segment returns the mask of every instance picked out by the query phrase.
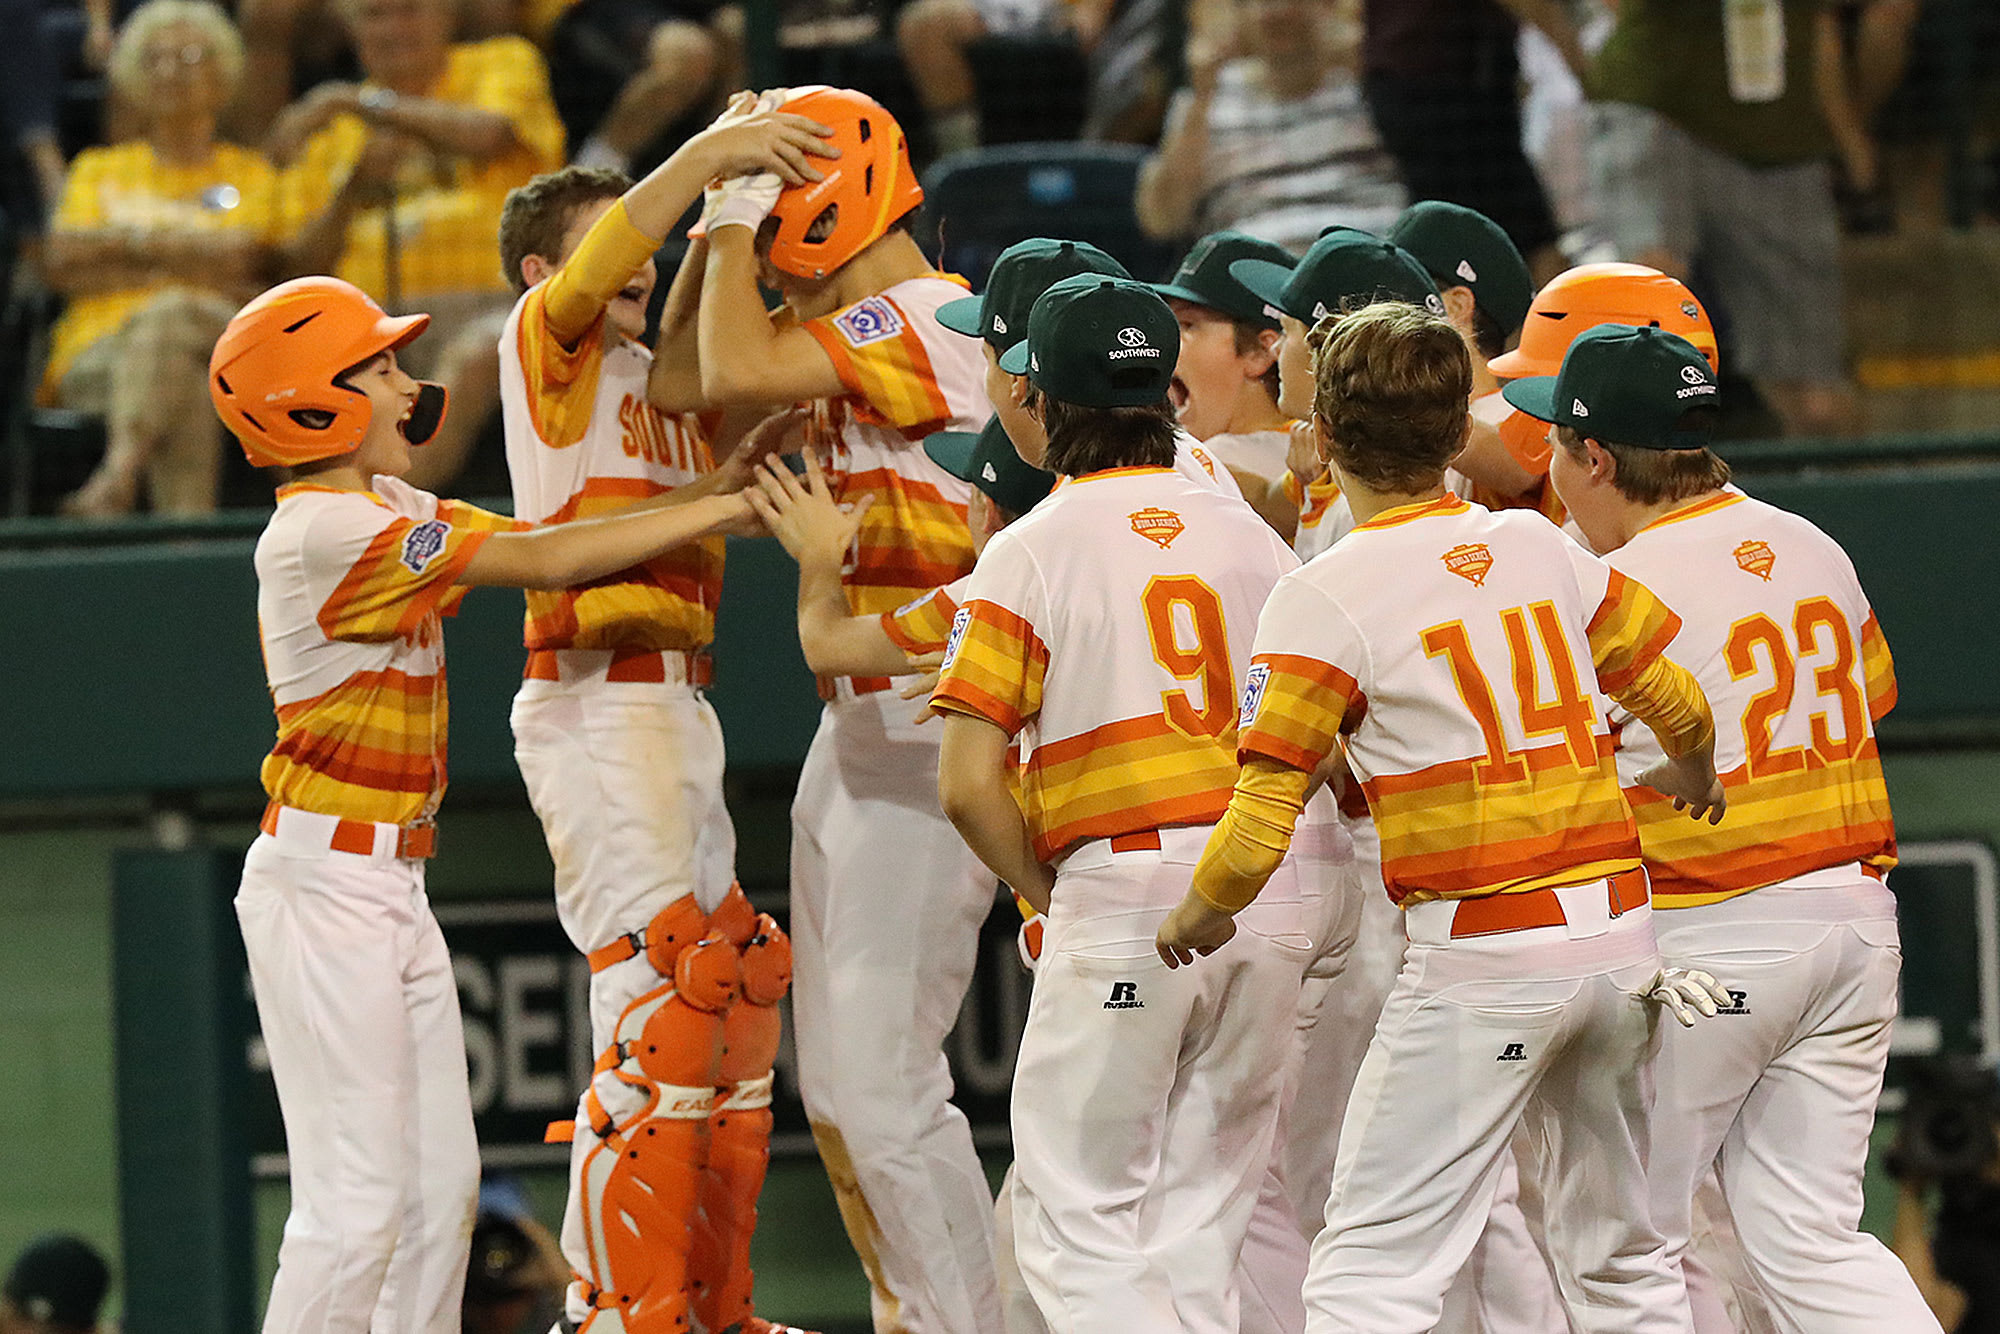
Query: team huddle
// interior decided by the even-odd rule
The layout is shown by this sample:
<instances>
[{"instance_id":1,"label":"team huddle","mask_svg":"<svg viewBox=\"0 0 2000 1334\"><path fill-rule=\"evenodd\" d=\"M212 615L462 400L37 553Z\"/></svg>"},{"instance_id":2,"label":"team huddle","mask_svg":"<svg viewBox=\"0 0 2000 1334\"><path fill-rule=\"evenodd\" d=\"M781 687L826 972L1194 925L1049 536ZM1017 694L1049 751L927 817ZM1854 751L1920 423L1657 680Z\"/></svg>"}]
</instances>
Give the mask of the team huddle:
<instances>
[{"instance_id":1,"label":"team huddle","mask_svg":"<svg viewBox=\"0 0 2000 1334\"><path fill-rule=\"evenodd\" d=\"M1080 1332L1937 1331L1901 1262L1859 1229L1863 1169L1898 993L1894 832L1873 731L1896 697L1890 653L1847 557L1812 524L1742 493L1713 449L1719 357L1705 311L1677 280L1634 265L1585 265L1535 292L1520 254L1490 220L1450 204L1416 204L1385 237L1330 227L1303 257L1228 231L1200 240L1168 284L1144 284L1088 243L1037 237L1000 255L980 296L929 264L908 231L921 197L897 123L862 94L822 87L745 95L643 180L572 166L515 190L498 222L501 260L519 295L500 341L511 519L400 481L448 405L396 363L428 317L392 317L338 279L289 281L242 308L213 352L211 396L253 463L291 470L257 552L260 630L279 727L237 905L291 1153L292 1197L266 1331L455 1331L479 1168L452 967L423 890L445 779L444 617L474 584L525 588L527 672L511 711L518 763L550 847L560 923L589 965L594 1072L577 1105L562 1246L573 1273L563 1328L592 1334L759 1333L751 1260L784 998L789 994L801 1096L884 1334ZM736 885L709 647L728 534L775 536L799 564L798 636L826 701L794 801L789 935ZM1033 994L1012 1088L1013 1165L995 1206L943 1058L998 878L1020 902ZM697 200L701 212L647 348L655 250Z\"/></svg>"}]
</instances>

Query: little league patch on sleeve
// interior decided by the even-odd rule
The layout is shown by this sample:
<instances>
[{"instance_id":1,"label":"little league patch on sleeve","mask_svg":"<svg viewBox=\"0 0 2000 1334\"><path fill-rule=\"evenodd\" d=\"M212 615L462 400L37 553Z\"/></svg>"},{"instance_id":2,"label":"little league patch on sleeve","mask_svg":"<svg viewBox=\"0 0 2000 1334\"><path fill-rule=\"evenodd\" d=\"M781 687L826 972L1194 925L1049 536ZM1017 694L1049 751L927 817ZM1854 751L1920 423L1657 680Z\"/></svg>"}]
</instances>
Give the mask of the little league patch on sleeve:
<instances>
[{"instance_id":1,"label":"little league patch on sleeve","mask_svg":"<svg viewBox=\"0 0 2000 1334\"><path fill-rule=\"evenodd\" d=\"M1251 666L1246 673L1240 712L1239 729L1247 731L1253 724L1268 682L1269 665L1259 663Z\"/></svg>"},{"instance_id":2,"label":"little league patch on sleeve","mask_svg":"<svg viewBox=\"0 0 2000 1334\"><path fill-rule=\"evenodd\" d=\"M447 523L434 519L415 524L406 534L402 544L401 561L413 574L421 574L434 559L443 551L450 528Z\"/></svg>"},{"instance_id":3,"label":"little league patch on sleeve","mask_svg":"<svg viewBox=\"0 0 2000 1334\"><path fill-rule=\"evenodd\" d=\"M940 670L947 670L954 664L969 622L969 610L962 607L955 613L941 664Z\"/></svg>"},{"instance_id":4,"label":"little league patch on sleeve","mask_svg":"<svg viewBox=\"0 0 2000 1334\"><path fill-rule=\"evenodd\" d=\"M871 296L835 315L832 322L851 346L860 347L893 338L902 332L905 326L902 316L890 302L881 296Z\"/></svg>"}]
</instances>

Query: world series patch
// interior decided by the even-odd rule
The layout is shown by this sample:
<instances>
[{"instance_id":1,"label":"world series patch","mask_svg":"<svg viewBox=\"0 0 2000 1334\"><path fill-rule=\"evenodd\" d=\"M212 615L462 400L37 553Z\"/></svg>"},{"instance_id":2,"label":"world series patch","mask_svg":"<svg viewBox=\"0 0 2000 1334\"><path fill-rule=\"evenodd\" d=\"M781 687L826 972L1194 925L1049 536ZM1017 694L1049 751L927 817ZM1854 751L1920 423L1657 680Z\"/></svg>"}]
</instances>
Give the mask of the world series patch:
<instances>
[{"instance_id":1,"label":"world series patch","mask_svg":"<svg viewBox=\"0 0 2000 1334\"><path fill-rule=\"evenodd\" d=\"M940 670L947 670L954 664L969 622L969 610L961 607L954 616L949 636L945 648Z\"/></svg>"},{"instance_id":2,"label":"world series patch","mask_svg":"<svg viewBox=\"0 0 2000 1334\"><path fill-rule=\"evenodd\" d=\"M870 296L834 316L832 322L851 346L860 347L893 338L903 332L906 323L891 302L880 296Z\"/></svg>"},{"instance_id":3,"label":"world series patch","mask_svg":"<svg viewBox=\"0 0 2000 1334\"><path fill-rule=\"evenodd\" d=\"M401 562L414 574L421 574L434 559L443 551L450 528L447 523L434 519L415 524L406 535L402 543Z\"/></svg>"},{"instance_id":4,"label":"world series patch","mask_svg":"<svg viewBox=\"0 0 2000 1334\"><path fill-rule=\"evenodd\" d=\"M1260 663L1251 665L1246 673L1239 718L1239 729L1247 731L1253 724L1267 686L1269 674L1269 665Z\"/></svg>"}]
</instances>

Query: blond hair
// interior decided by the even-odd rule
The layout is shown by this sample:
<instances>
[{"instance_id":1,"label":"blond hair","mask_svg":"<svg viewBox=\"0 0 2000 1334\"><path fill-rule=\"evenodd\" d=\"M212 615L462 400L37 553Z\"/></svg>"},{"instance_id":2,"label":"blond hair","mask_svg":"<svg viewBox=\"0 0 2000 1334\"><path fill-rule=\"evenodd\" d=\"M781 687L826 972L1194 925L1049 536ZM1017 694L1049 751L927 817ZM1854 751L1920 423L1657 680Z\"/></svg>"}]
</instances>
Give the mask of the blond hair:
<instances>
[{"instance_id":1,"label":"blond hair","mask_svg":"<svg viewBox=\"0 0 2000 1334\"><path fill-rule=\"evenodd\" d=\"M226 13L217 5L204 0L148 0L132 12L118 32L107 70L114 91L128 100L141 103L149 91L150 80L145 67L144 50L148 41L163 29L184 24L198 29L216 62L226 89L233 91L242 79L245 52L239 32Z\"/></svg>"},{"instance_id":2,"label":"blond hair","mask_svg":"<svg viewBox=\"0 0 2000 1334\"><path fill-rule=\"evenodd\" d=\"M1376 490L1409 493L1437 484L1446 465L1464 446L1471 387L1471 362L1464 340L1447 320L1405 302L1379 302L1355 311L1323 318L1308 335L1315 378L1314 411L1329 442L1332 459L1348 474Z\"/></svg>"}]
</instances>

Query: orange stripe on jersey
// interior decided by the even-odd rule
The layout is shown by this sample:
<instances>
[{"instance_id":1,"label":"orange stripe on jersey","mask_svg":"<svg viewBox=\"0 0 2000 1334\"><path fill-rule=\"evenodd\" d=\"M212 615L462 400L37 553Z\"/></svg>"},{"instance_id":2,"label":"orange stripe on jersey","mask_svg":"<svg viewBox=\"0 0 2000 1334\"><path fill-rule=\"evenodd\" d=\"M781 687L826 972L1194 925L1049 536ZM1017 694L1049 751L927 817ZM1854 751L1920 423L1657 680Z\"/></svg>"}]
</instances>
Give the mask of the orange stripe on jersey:
<instances>
[{"instance_id":1,"label":"orange stripe on jersey","mask_svg":"<svg viewBox=\"0 0 2000 1334\"><path fill-rule=\"evenodd\" d=\"M1815 752L1808 766L1792 772L1751 777L1746 764L1722 775L1729 811L1719 826L1689 820L1667 797L1641 786L1627 788L1657 897L1663 906L1678 907L1714 902L1814 870L1853 861L1884 871L1896 863L1896 840L1889 800L1874 740L1869 737L1851 759L1822 760Z\"/></svg>"},{"instance_id":2,"label":"orange stripe on jersey","mask_svg":"<svg viewBox=\"0 0 2000 1334\"><path fill-rule=\"evenodd\" d=\"M940 651L947 643L957 606L945 588L940 587L891 612L882 613L880 622L885 632L896 646L907 654L916 655Z\"/></svg>"},{"instance_id":3,"label":"orange stripe on jersey","mask_svg":"<svg viewBox=\"0 0 2000 1334\"><path fill-rule=\"evenodd\" d=\"M1330 472L1324 474L1302 490L1296 476L1288 470L1283 481L1284 493L1299 511L1299 525L1309 528L1317 526L1330 506L1339 498L1340 493L1337 481Z\"/></svg>"},{"instance_id":4,"label":"orange stripe on jersey","mask_svg":"<svg viewBox=\"0 0 2000 1334\"><path fill-rule=\"evenodd\" d=\"M965 623L947 665L949 669L933 695L933 705L985 718L1013 736L1027 719L1039 711L1049 651L1031 625L1018 615L989 601L973 599L958 611Z\"/></svg>"},{"instance_id":5,"label":"orange stripe on jersey","mask_svg":"<svg viewBox=\"0 0 2000 1334\"><path fill-rule=\"evenodd\" d=\"M1154 714L1110 723L1033 750L1022 778L1023 809L1039 855L1046 861L1077 840L1107 837L1170 825L1215 823L1227 807L1237 774L1232 734L1195 738L1173 727L1162 714Z\"/></svg>"},{"instance_id":6,"label":"orange stripe on jersey","mask_svg":"<svg viewBox=\"0 0 2000 1334\"><path fill-rule=\"evenodd\" d=\"M1247 677L1249 702L1254 706L1250 724L1242 733L1237 747L1240 760L1257 754L1309 772L1338 747L1338 732L1349 728L1350 713L1357 722L1367 703L1352 675L1315 658L1286 654L1264 654L1254 657Z\"/></svg>"},{"instance_id":7,"label":"orange stripe on jersey","mask_svg":"<svg viewBox=\"0 0 2000 1334\"><path fill-rule=\"evenodd\" d=\"M921 437L953 415L938 383L931 359L909 316L888 297L879 295L840 312L805 322L802 326L826 352L849 395L847 407L862 421L897 428ZM892 319L900 324L895 333L856 344L843 329L842 321L853 320L859 307L878 306L868 314L875 320Z\"/></svg>"},{"instance_id":8,"label":"orange stripe on jersey","mask_svg":"<svg viewBox=\"0 0 2000 1334\"><path fill-rule=\"evenodd\" d=\"M1645 587L1614 569L1610 571L1606 593L1586 627L1600 686L1605 693L1615 695L1625 690L1670 644L1681 627L1681 619Z\"/></svg>"},{"instance_id":9,"label":"orange stripe on jersey","mask_svg":"<svg viewBox=\"0 0 2000 1334\"><path fill-rule=\"evenodd\" d=\"M517 353L526 383L526 401L535 435L546 447L568 449L583 439L595 407L599 375L602 367L606 326L602 310L572 348L565 348L548 327L545 302L549 284L544 283L531 290L517 324Z\"/></svg>"},{"instance_id":10,"label":"orange stripe on jersey","mask_svg":"<svg viewBox=\"0 0 2000 1334\"><path fill-rule=\"evenodd\" d=\"M1642 532L1705 515L1742 501L1745 496L1725 491L1720 491L1670 512L1646 525Z\"/></svg>"},{"instance_id":11,"label":"orange stripe on jersey","mask_svg":"<svg viewBox=\"0 0 2000 1334\"><path fill-rule=\"evenodd\" d=\"M842 575L852 611L859 615L881 614L902 607L914 593L947 584L971 571L974 555L964 507L945 498L933 485L884 469L872 469L840 478L835 497L845 505L870 495L874 500L862 518L853 566Z\"/></svg>"},{"instance_id":12,"label":"orange stripe on jersey","mask_svg":"<svg viewBox=\"0 0 2000 1334\"><path fill-rule=\"evenodd\" d=\"M1871 612L1863 625L1861 632L1862 662L1870 720L1877 723L1893 709L1897 701L1898 691L1892 656L1876 616Z\"/></svg>"},{"instance_id":13,"label":"orange stripe on jersey","mask_svg":"<svg viewBox=\"0 0 2000 1334\"><path fill-rule=\"evenodd\" d=\"M559 591L527 590L524 641L529 649L616 649L695 651L712 643L724 569L725 539L714 537L676 547L649 561L586 584ZM592 477L551 516L551 523L601 516L670 490L648 479ZM701 445L702 462L707 458L705 440Z\"/></svg>"},{"instance_id":14,"label":"orange stripe on jersey","mask_svg":"<svg viewBox=\"0 0 2000 1334\"><path fill-rule=\"evenodd\" d=\"M1450 493L1445 494L1430 501L1394 507L1375 516L1366 522L1357 524L1357 530L1390 528L1432 516L1462 513L1469 507L1465 501Z\"/></svg>"},{"instance_id":15,"label":"orange stripe on jersey","mask_svg":"<svg viewBox=\"0 0 2000 1334\"><path fill-rule=\"evenodd\" d=\"M472 530L444 519L421 521L399 517L376 535L317 613L318 624L329 638L378 641L409 636L453 593L457 577L492 533L491 529Z\"/></svg>"},{"instance_id":16,"label":"orange stripe on jersey","mask_svg":"<svg viewBox=\"0 0 2000 1334\"><path fill-rule=\"evenodd\" d=\"M444 739L448 722L443 682L436 677L392 671L357 673L320 696L277 708L278 740L262 767L263 784L274 801L299 808L371 821L407 823L420 815L446 782Z\"/></svg>"}]
</instances>

